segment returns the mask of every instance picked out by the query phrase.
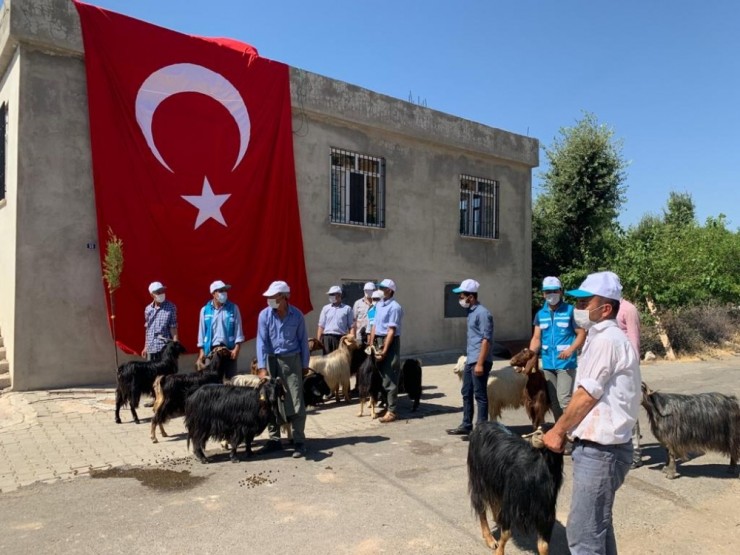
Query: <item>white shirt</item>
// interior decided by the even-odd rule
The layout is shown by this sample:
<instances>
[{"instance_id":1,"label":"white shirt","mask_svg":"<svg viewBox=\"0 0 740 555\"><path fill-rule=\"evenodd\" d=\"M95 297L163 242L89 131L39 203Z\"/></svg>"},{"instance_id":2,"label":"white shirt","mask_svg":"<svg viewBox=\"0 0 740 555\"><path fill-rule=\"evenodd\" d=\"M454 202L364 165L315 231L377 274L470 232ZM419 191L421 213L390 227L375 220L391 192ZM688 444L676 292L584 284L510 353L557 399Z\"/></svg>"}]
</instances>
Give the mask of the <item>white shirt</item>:
<instances>
[{"instance_id":1,"label":"white shirt","mask_svg":"<svg viewBox=\"0 0 740 555\"><path fill-rule=\"evenodd\" d=\"M641 393L641 378L639 360L627 336L618 326L615 320L606 320L592 326L589 331L579 361L574 384L574 389L581 387L598 401L585 417L571 432L571 436L605 445L615 445L625 443L631 440L632 430L638 415Z\"/></svg>"}]
</instances>

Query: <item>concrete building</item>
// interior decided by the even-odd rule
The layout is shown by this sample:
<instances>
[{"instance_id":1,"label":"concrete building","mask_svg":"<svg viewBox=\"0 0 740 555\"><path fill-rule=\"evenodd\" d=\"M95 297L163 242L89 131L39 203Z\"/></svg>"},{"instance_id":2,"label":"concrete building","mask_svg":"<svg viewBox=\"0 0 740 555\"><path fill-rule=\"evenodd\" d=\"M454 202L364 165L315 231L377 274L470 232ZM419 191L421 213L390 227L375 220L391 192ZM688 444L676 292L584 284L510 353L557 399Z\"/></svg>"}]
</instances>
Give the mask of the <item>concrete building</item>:
<instances>
[{"instance_id":1,"label":"concrete building","mask_svg":"<svg viewBox=\"0 0 740 555\"><path fill-rule=\"evenodd\" d=\"M405 307L403 354L464 349L466 328L464 315L449 290L467 276L482 282L481 301L494 312L496 340L522 340L531 333L531 172L538 164L538 141L455 117L299 69L291 68L295 160L307 269L314 307L325 305L326 286L342 281L352 301L364 281L392 277L398 285L397 300ZM107 324L96 231L84 62L78 15L68 0L5 0L0 17L0 104L5 132L3 181L0 210L0 357L16 390L110 383L114 382L112 342ZM306 316L310 335L316 327L319 309ZM246 365L255 349L250 341L240 362Z\"/></svg>"}]
</instances>

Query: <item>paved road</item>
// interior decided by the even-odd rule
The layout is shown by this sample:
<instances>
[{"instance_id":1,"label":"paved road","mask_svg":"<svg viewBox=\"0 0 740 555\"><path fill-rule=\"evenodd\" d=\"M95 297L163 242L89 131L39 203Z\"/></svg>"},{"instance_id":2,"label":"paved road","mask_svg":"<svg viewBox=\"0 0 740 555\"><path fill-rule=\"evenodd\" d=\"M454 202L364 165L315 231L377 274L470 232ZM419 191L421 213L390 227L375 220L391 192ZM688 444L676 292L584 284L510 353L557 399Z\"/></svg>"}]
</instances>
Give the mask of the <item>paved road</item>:
<instances>
[{"instance_id":1,"label":"paved road","mask_svg":"<svg viewBox=\"0 0 740 555\"><path fill-rule=\"evenodd\" d=\"M307 430L311 440L308 460L295 460L287 456L260 457L232 465L214 444L208 450L217 460L208 466L197 463L186 453L181 418L166 426L172 437L151 445L147 425L113 424L112 390L9 393L0 399L0 553L27 553L29 548L42 553L263 553L274 550L289 553L486 553L475 517L471 514L466 492L465 443L444 433L444 429L459 424L459 384L449 364L424 367L425 397L419 415L388 425L355 416L358 405L328 405L309 416ZM740 480L726 475L727 459L712 453L682 464L680 479L666 480L660 470L666 458L646 430L646 466L630 473L616 500L615 519L621 553L651 553L734 554L740 544ZM678 392L719 391L740 394L740 357L720 361L644 366L643 377L653 388ZM559 501L557 525L552 544L552 554L567 553L564 528L570 501L570 461L566 461L566 478ZM535 538L517 535L506 551L513 554L535 552ZM519 432L529 430L522 410L505 412L502 420Z\"/></svg>"}]
</instances>

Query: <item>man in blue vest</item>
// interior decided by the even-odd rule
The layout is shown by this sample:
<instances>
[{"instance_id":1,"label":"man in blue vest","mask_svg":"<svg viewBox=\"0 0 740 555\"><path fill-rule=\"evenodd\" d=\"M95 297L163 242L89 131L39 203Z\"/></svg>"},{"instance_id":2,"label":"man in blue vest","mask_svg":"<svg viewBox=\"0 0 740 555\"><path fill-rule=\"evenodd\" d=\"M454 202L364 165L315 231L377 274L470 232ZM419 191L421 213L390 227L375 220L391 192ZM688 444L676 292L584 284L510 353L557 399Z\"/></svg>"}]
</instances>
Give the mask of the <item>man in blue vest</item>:
<instances>
[{"instance_id":1,"label":"man in blue vest","mask_svg":"<svg viewBox=\"0 0 740 555\"><path fill-rule=\"evenodd\" d=\"M215 347L224 346L228 348L231 354L230 358L222 362L225 368L224 373L225 377L231 379L237 372L237 360L241 344L245 340L243 332L241 316L238 306L229 300L227 292L231 287L220 280L216 280L209 285L212 297L200 311L198 338L199 356L197 361L200 365L204 364L206 356L209 356Z\"/></svg>"},{"instance_id":2,"label":"man in blue vest","mask_svg":"<svg viewBox=\"0 0 740 555\"><path fill-rule=\"evenodd\" d=\"M548 276L543 279L542 292L545 304L535 315L533 324L534 329L529 348L536 353L540 353L552 411L555 421L563 414L571 398L577 363L577 350L585 343L586 332L575 324L573 305L563 302L562 285L557 277Z\"/></svg>"}]
</instances>

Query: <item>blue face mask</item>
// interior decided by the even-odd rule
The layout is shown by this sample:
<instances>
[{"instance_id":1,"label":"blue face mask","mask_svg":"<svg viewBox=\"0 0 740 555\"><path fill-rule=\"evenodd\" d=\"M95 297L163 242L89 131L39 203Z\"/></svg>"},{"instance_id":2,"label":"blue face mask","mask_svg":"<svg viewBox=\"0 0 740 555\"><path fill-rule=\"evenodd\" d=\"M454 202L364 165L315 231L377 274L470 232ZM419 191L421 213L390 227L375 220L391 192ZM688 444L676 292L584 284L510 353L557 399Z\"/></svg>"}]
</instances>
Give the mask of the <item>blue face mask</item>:
<instances>
[{"instance_id":1,"label":"blue face mask","mask_svg":"<svg viewBox=\"0 0 740 555\"><path fill-rule=\"evenodd\" d=\"M216 297L217 301L222 304L223 304L227 301L228 296L226 292L219 292Z\"/></svg>"}]
</instances>

